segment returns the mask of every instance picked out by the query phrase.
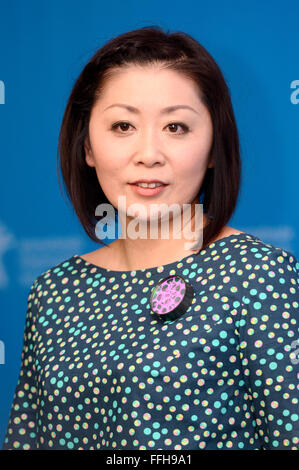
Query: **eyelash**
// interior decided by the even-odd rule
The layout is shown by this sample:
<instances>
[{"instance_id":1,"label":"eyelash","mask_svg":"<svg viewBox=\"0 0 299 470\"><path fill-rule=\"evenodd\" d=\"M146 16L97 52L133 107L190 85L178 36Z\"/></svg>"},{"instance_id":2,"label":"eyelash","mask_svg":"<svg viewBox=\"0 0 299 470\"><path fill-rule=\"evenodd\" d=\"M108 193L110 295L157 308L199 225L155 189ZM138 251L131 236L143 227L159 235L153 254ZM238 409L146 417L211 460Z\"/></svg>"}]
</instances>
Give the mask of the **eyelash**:
<instances>
[{"instance_id":1,"label":"eyelash","mask_svg":"<svg viewBox=\"0 0 299 470\"><path fill-rule=\"evenodd\" d=\"M174 133L170 132L175 135L180 135L187 134L190 130L188 126L181 122L174 122L169 124L168 125L167 127L172 125L181 126L184 131L185 132L183 132L179 134ZM111 130L115 130L116 128L122 124L126 124L131 125L130 123L123 121L121 121L116 123L111 126ZM120 132L124 134L127 132Z\"/></svg>"}]
</instances>

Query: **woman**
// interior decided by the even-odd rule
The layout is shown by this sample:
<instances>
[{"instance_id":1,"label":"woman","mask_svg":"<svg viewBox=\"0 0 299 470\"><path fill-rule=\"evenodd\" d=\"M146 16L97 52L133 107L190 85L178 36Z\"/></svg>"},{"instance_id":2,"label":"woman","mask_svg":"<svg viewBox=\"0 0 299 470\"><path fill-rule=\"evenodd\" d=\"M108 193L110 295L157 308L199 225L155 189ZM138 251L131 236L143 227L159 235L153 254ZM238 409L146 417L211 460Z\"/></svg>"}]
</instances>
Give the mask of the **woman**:
<instances>
[{"instance_id":1,"label":"woman","mask_svg":"<svg viewBox=\"0 0 299 470\"><path fill-rule=\"evenodd\" d=\"M97 243L96 223L104 220L103 213L97 221L95 210L101 202L115 208L120 218L122 236L128 230L131 236L120 237L107 246L83 255L75 255L37 277L30 288L20 375L15 394L3 449L175 449L298 449L298 425L294 346L297 332L296 315L298 308L298 262L293 254L227 225L236 205L241 175L238 134L228 88L219 68L209 53L189 35L182 33L165 33L159 28L144 28L115 37L96 52L76 81L65 110L59 140L62 173L69 197L87 234ZM190 239L182 229L171 231L166 238L166 221L173 230L176 222L184 222L184 204L189 206L189 232L195 233L195 245L186 244ZM144 229L143 236L132 236L132 223L137 221ZM200 230L196 229L196 211L200 200L203 208ZM158 221L158 237L149 236L153 220ZM163 205L161 213L153 204ZM144 181L153 183L152 188L145 186Z\"/></svg>"}]
</instances>

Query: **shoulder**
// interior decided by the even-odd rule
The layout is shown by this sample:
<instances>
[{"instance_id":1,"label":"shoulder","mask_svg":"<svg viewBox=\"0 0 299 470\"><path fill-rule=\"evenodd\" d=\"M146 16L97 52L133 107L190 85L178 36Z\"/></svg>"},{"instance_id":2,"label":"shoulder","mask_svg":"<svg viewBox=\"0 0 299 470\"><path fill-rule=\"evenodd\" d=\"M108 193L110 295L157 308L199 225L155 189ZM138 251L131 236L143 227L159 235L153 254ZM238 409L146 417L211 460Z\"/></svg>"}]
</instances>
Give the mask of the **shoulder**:
<instances>
[{"instance_id":1,"label":"shoulder","mask_svg":"<svg viewBox=\"0 0 299 470\"><path fill-rule=\"evenodd\" d=\"M256 307L260 308L262 304L267 304L269 301L271 306L270 310L274 311L279 305L282 309L285 303L293 308L298 308L299 267L299 262L295 255L291 252L280 247L277 247L256 237L243 235L238 236L238 241L232 244L232 249L235 254L232 258L234 259L237 275L240 281L241 291L243 296L242 300L244 304L251 303Z\"/></svg>"},{"instance_id":2,"label":"shoulder","mask_svg":"<svg viewBox=\"0 0 299 470\"><path fill-rule=\"evenodd\" d=\"M299 279L299 262L295 255L289 251L260 239L254 235L244 232L230 236L225 239L218 241L219 245L215 249L221 257L225 259L223 266L227 270L238 279L238 285L243 287L240 289L248 293L252 288L252 292L259 291L266 288L270 284L275 287L276 292L291 288L291 292L298 287ZM271 286L267 288L271 289Z\"/></svg>"},{"instance_id":3,"label":"shoulder","mask_svg":"<svg viewBox=\"0 0 299 470\"><path fill-rule=\"evenodd\" d=\"M254 235L246 232L240 232L227 238L227 243L236 256L239 255L240 261L243 263L267 264L267 262L273 265L277 263L280 264L291 264L294 269L298 268L298 261L295 255L291 252L283 248L274 245L261 239Z\"/></svg>"},{"instance_id":4,"label":"shoulder","mask_svg":"<svg viewBox=\"0 0 299 470\"><path fill-rule=\"evenodd\" d=\"M62 285L66 285L69 281L71 276L72 277L78 274L83 267L85 261L76 255L75 255L63 260L47 269L37 276L33 281L30 287L29 295L37 295L37 297L41 297L45 291L55 291L56 288Z\"/></svg>"}]
</instances>

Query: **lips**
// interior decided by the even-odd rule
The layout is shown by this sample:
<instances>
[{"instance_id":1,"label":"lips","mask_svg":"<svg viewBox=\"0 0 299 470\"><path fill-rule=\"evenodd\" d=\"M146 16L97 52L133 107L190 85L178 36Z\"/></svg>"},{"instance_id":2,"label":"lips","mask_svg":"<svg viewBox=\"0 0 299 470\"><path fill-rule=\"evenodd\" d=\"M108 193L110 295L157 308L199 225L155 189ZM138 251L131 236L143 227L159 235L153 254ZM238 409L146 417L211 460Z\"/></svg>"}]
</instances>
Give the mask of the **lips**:
<instances>
[{"instance_id":1,"label":"lips","mask_svg":"<svg viewBox=\"0 0 299 470\"><path fill-rule=\"evenodd\" d=\"M165 185L166 185L168 184L163 181L157 179L153 180L145 179L138 179L140 180L136 180L131 183L128 184L134 184L136 185L138 183L145 183L149 184L154 183L159 183Z\"/></svg>"},{"instance_id":2,"label":"lips","mask_svg":"<svg viewBox=\"0 0 299 470\"><path fill-rule=\"evenodd\" d=\"M133 185L136 186L141 187L147 189L149 188L152 189L158 187L166 186L165 184L154 182L156 183L137 183Z\"/></svg>"},{"instance_id":3,"label":"lips","mask_svg":"<svg viewBox=\"0 0 299 470\"><path fill-rule=\"evenodd\" d=\"M131 188L138 194L142 196L153 196L162 192L168 186L167 184L163 184L155 187L153 188L139 186L136 184L130 184Z\"/></svg>"}]
</instances>

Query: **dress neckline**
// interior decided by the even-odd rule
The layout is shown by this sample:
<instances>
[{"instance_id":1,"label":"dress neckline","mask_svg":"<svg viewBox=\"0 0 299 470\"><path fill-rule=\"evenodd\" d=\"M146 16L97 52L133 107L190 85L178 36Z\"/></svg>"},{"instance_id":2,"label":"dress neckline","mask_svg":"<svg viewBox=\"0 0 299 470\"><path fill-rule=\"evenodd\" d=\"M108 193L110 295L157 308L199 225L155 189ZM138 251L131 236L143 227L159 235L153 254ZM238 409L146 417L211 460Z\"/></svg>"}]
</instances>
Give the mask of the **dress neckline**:
<instances>
[{"instance_id":1,"label":"dress neckline","mask_svg":"<svg viewBox=\"0 0 299 470\"><path fill-rule=\"evenodd\" d=\"M146 268L142 268L137 270L115 270L103 267L90 262L86 260L81 256L77 254L73 255L73 259L78 260L83 263L86 267L92 268L93 272L98 271L107 274L117 276L124 274L129 275L136 275L139 273L160 272L165 270L169 270L174 267L181 263L186 262L190 257L191 261L196 260L197 257L204 255L211 250L218 246L230 241L233 243L236 239L237 242L240 239L255 239L260 240L252 234L245 232L239 232L241 233L232 234L221 238L213 242L206 246L206 248L198 252L199 253L190 254L170 263L165 264L153 267Z\"/></svg>"}]
</instances>

